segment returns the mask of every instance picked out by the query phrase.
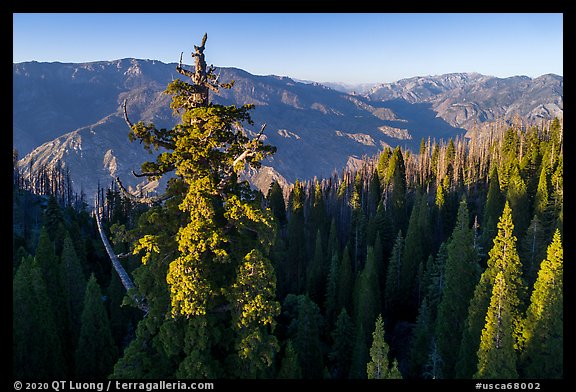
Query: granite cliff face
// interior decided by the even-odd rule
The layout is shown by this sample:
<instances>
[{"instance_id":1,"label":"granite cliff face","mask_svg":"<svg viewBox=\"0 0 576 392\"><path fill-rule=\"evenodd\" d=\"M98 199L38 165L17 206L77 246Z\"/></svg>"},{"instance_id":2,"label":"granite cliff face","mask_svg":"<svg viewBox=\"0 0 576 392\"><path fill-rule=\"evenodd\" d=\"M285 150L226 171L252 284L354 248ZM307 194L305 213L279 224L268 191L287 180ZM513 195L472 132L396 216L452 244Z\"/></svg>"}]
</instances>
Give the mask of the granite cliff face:
<instances>
[{"instance_id":1,"label":"granite cliff face","mask_svg":"<svg viewBox=\"0 0 576 392\"><path fill-rule=\"evenodd\" d=\"M501 79L475 74L453 74L430 77L417 77L377 86L364 95L347 94L316 83L301 83L287 77L252 75L239 69L220 68L220 81L236 80L234 87L211 97L215 103L240 105L252 102L256 107L252 114L255 131L266 122L265 141L278 147L277 153L264 163L265 167L258 173L246 173L253 183L265 192L272 178L283 182L327 176L366 155L371 157L387 145L417 149L422 137L447 138L462 134L475 123L519 115L528 119L549 118L562 114L562 97L563 77L547 75L534 79L519 77ZM182 76L176 72L176 65L149 60L124 59L114 61L74 64L29 62L13 64L13 144L21 156L20 164L26 176L42 165L52 165L58 160L70 168L75 189L90 195L95 192L96 183L107 184L119 175L128 186L136 187L141 180L131 175L132 170L139 171L141 163L155 158L144 151L140 144L128 142L128 129L123 119L121 104L127 98L130 120L152 121L158 127L172 127L178 120L169 109L170 97L161 92L171 80ZM151 190L157 184L147 184Z\"/></svg>"}]
</instances>

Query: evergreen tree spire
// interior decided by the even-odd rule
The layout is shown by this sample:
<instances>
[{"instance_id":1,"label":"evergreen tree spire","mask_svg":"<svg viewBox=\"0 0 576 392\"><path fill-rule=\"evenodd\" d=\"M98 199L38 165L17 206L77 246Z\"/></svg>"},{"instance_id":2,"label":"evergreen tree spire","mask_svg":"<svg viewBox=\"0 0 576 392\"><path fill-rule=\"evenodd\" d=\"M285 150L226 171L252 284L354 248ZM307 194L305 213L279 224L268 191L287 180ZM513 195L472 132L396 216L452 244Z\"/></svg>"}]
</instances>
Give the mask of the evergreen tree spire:
<instances>
[{"instance_id":1,"label":"evergreen tree spire","mask_svg":"<svg viewBox=\"0 0 576 392\"><path fill-rule=\"evenodd\" d=\"M322 321L318 306L305 295L301 295L297 297L298 301L298 317L296 323L296 327L295 348L298 353L299 362L302 368L303 378L308 379L317 379L322 378L322 373L324 368L320 340L320 328Z\"/></svg>"},{"instance_id":2,"label":"evergreen tree spire","mask_svg":"<svg viewBox=\"0 0 576 392\"><path fill-rule=\"evenodd\" d=\"M547 250L547 257L542 261L527 312L523 330L525 342L525 349L522 356L522 366L524 376L530 378L539 378L554 379L563 377L563 251L560 233L556 229L552 241Z\"/></svg>"},{"instance_id":3,"label":"evergreen tree spire","mask_svg":"<svg viewBox=\"0 0 576 392\"><path fill-rule=\"evenodd\" d=\"M278 347L272 334L273 324L268 322L270 316L274 318L279 307L275 299L275 276L273 266L267 259L276 231L272 210L262 208L260 193L251 189L247 181L240 178L246 168L259 169L262 159L275 152L275 147L264 144L264 126L251 138L251 132L243 127L255 125L249 113L255 105L225 106L210 102L208 92L232 87L232 83L218 83L213 67L207 67L204 57L206 34L200 46L194 46L195 70L189 71L179 64L176 71L192 80L192 84L175 78L164 91L172 97L171 108L181 116L181 122L172 129L158 129L152 124L130 122L124 105L125 120L130 127L129 140L140 142L149 152L161 150L155 161L142 164L140 175L152 180L160 179L172 172L165 195L155 198L139 198L131 194L117 181L122 193L136 201L154 205L140 217L132 252L142 256L142 265L133 272L137 291L146 297L150 310L146 318L140 321L135 338L117 367L115 376L152 377L164 367L163 377L244 377L263 376L262 364L271 364ZM303 233L303 197L293 197L291 219L295 235L288 226L289 252L296 251L288 260L296 264L296 277L288 269L286 282L295 283L297 289L303 289L304 261L302 255ZM251 290L252 285L266 290L261 296ZM294 291L291 287L283 287L284 293ZM281 207L275 210L281 220ZM301 216L302 220L297 224L296 216ZM137 350L145 345L148 350ZM297 185L295 192L303 190Z\"/></svg>"},{"instance_id":4,"label":"evergreen tree spire","mask_svg":"<svg viewBox=\"0 0 576 392\"><path fill-rule=\"evenodd\" d=\"M83 273L80 261L77 256L71 238L67 232L64 239L60 267L60 279L65 307L65 313L67 317L67 323L66 334L64 337L67 352L74 353L77 345L81 326L81 317L84 304L84 298L86 287L86 280ZM73 363L73 355L69 360Z\"/></svg>"},{"instance_id":5,"label":"evergreen tree spire","mask_svg":"<svg viewBox=\"0 0 576 392\"><path fill-rule=\"evenodd\" d=\"M503 272L509 291L509 300L514 328L515 348L519 349L521 347L520 314L526 294L526 289L522 272L522 265L520 261L516 247L516 237L514 234L514 225L512 221L512 211L508 202L506 202L502 215L497 226L498 230L498 234L493 241L494 245L489 253L488 268L491 284L494 285L494 279L498 272Z\"/></svg>"},{"instance_id":6,"label":"evergreen tree spire","mask_svg":"<svg viewBox=\"0 0 576 392\"><path fill-rule=\"evenodd\" d=\"M370 349L370 361L367 365L367 375L368 379L378 379L401 378L401 376L398 370L397 362L395 360L391 368L389 364L389 347L384 338L384 323L381 315L379 315L376 320L375 325L375 329L372 335L373 337L372 345Z\"/></svg>"},{"instance_id":7,"label":"evergreen tree spire","mask_svg":"<svg viewBox=\"0 0 576 392\"><path fill-rule=\"evenodd\" d=\"M298 179L295 182L290 199L290 217L287 228L288 238L288 253L287 262L289 263L288 276L289 287L287 292L298 294L302 293L305 289L306 257L306 243L304 211L304 206L305 198L303 186Z\"/></svg>"},{"instance_id":8,"label":"evergreen tree spire","mask_svg":"<svg viewBox=\"0 0 576 392\"><path fill-rule=\"evenodd\" d=\"M473 375L476 364L475 354L478 350L480 339L491 297L496 276L500 271L505 278L507 287L506 302L509 307L513 328L512 332L514 339L514 348L519 351L522 346L521 316L524 294L526 290L522 276L522 268L516 248L516 238L513 233L512 212L507 201L497 226L499 232L493 241L493 246L489 253L488 266L481 276L479 282L476 286L469 308L464 330L462 337L458 363L456 367L458 378L469 378Z\"/></svg>"},{"instance_id":9,"label":"evergreen tree spire","mask_svg":"<svg viewBox=\"0 0 576 392\"><path fill-rule=\"evenodd\" d=\"M482 241L485 246L483 247L487 249L492 242L492 238L496 235L498 218L501 215L504 203L504 199L500 190L500 185L498 169L496 165L493 165L490 175L489 185L482 224L483 228Z\"/></svg>"},{"instance_id":10,"label":"evergreen tree spire","mask_svg":"<svg viewBox=\"0 0 576 392\"><path fill-rule=\"evenodd\" d=\"M547 209L549 201L548 185L547 172L547 167L545 163L543 163L539 178L536 195L534 201L534 212L537 216L542 217L545 213Z\"/></svg>"},{"instance_id":11,"label":"evergreen tree spire","mask_svg":"<svg viewBox=\"0 0 576 392\"><path fill-rule=\"evenodd\" d=\"M267 197L269 207L281 228L287 224L286 207L283 195L282 189L277 181L273 181L270 186Z\"/></svg>"},{"instance_id":12,"label":"evergreen tree spire","mask_svg":"<svg viewBox=\"0 0 576 392\"><path fill-rule=\"evenodd\" d=\"M399 231L394 245L390 259L386 278L385 297L385 308L387 317L394 317L398 309L401 298L401 272L404 247L404 241L401 230Z\"/></svg>"},{"instance_id":13,"label":"evergreen tree spire","mask_svg":"<svg viewBox=\"0 0 576 392\"><path fill-rule=\"evenodd\" d=\"M40 266L30 256L24 258L20 264L13 281L13 373L15 378L32 379L53 379L57 377L63 378L67 376L61 341L57 328L44 279Z\"/></svg>"},{"instance_id":14,"label":"evergreen tree spire","mask_svg":"<svg viewBox=\"0 0 576 392\"><path fill-rule=\"evenodd\" d=\"M414 334L410 346L410 376L413 377L418 378L422 375L424 366L428 359L428 352L433 336L432 330L433 322L428 304L427 298L425 296L419 309L419 313L416 321L416 325L414 329Z\"/></svg>"},{"instance_id":15,"label":"evergreen tree spire","mask_svg":"<svg viewBox=\"0 0 576 392\"><path fill-rule=\"evenodd\" d=\"M453 377L463 329L473 291L478 279L480 270L477 259L477 255L473 239L473 232L469 225L469 218L466 200L464 198L460 203L456 224L447 248L447 257L445 269L445 282L442 293L442 298L438 308L438 313L435 332L439 354L443 361L443 375L448 378Z\"/></svg>"},{"instance_id":16,"label":"evergreen tree spire","mask_svg":"<svg viewBox=\"0 0 576 392\"><path fill-rule=\"evenodd\" d=\"M280 369L277 376L278 379L302 379L302 370L298 359L298 355L292 343L292 340L288 340L286 344L285 352L281 364Z\"/></svg>"},{"instance_id":17,"label":"evergreen tree spire","mask_svg":"<svg viewBox=\"0 0 576 392\"><path fill-rule=\"evenodd\" d=\"M508 297L509 293L504 273L500 270L496 277L492 292L492 296L486 318L486 323L482 332L480 347L478 351L478 369L474 378L503 379L511 379L518 378L518 374L516 368L516 354L514 350L513 326L510 302Z\"/></svg>"},{"instance_id":18,"label":"evergreen tree spire","mask_svg":"<svg viewBox=\"0 0 576 392\"><path fill-rule=\"evenodd\" d=\"M347 379L350 368L353 349L354 335L353 323L345 308L343 308L338 317L331 335L333 340L332 348L329 354L329 358L333 364L332 376L337 379Z\"/></svg>"},{"instance_id":19,"label":"evergreen tree spire","mask_svg":"<svg viewBox=\"0 0 576 392\"><path fill-rule=\"evenodd\" d=\"M84 379L99 379L106 378L111 372L118 353L112 336L107 313L103 303L102 293L94 275L92 274L86 287L83 313L82 311L80 336L76 352L76 377Z\"/></svg>"},{"instance_id":20,"label":"evergreen tree spire","mask_svg":"<svg viewBox=\"0 0 576 392\"><path fill-rule=\"evenodd\" d=\"M338 269L337 291L337 309L346 308L350 312L352 312L352 306L351 301L354 283L352 271L352 264L348 245L346 245L342 253L342 257L340 261Z\"/></svg>"},{"instance_id":21,"label":"evergreen tree spire","mask_svg":"<svg viewBox=\"0 0 576 392\"><path fill-rule=\"evenodd\" d=\"M328 271L325 268L324 261L325 257L322 245L322 237L320 229L318 229L315 237L316 239L312 261L308 265L307 272L306 291L312 300L317 303L321 303L325 294L324 289L326 286L326 276Z\"/></svg>"}]
</instances>

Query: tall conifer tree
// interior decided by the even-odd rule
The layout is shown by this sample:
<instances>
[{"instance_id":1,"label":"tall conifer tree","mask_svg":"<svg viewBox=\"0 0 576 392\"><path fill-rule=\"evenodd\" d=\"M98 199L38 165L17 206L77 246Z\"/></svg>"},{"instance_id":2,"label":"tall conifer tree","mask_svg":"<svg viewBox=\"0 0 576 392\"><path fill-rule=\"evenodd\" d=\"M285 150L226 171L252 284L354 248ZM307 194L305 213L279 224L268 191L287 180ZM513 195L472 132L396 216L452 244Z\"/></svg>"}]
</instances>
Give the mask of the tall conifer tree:
<instances>
[{"instance_id":1,"label":"tall conifer tree","mask_svg":"<svg viewBox=\"0 0 576 392\"><path fill-rule=\"evenodd\" d=\"M563 249L560 234L557 229L552 241L547 250L547 257L542 261L527 312L523 330L525 342L525 348L522 354L522 367L524 376L530 378L539 378L554 379L563 377Z\"/></svg>"},{"instance_id":2,"label":"tall conifer tree","mask_svg":"<svg viewBox=\"0 0 576 392\"><path fill-rule=\"evenodd\" d=\"M513 379L518 377L516 366L516 354L514 350L513 323L511 307L509 300L509 293L504 273L499 271L495 279L489 309L488 307L486 318L486 323L482 332L478 354L478 369L474 378L501 379Z\"/></svg>"},{"instance_id":3,"label":"tall conifer tree","mask_svg":"<svg viewBox=\"0 0 576 392\"><path fill-rule=\"evenodd\" d=\"M370 361L367 365L367 379L380 379L401 378L395 360L392 366L390 366L389 353L389 347L385 340L384 333L384 324L381 314L376 318L374 333L373 331L372 345L370 349Z\"/></svg>"},{"instance_id":4,"label":"tall conifer tree","mask_svg":"<svg viewBox=\"0 0 576 392\"><path fill-rule=\"evenodd\" d=\"M82 379L99 379L106 378L111 372L118 354L112 335L108 317L103 301L103 297L99 286L94 275L91 275L86 287L84 302L84 307L81 319L81 328L76 352L75 363L75 376Z\"/></svg>"},{"instance_id":5,"label":"tall conifer tree","mask_svg":"<svg viewBox=\"0 0 576 392\"><path fill-rule=\"evenodd\" d=\"M31 256L23 259L16 273L13 283L13 374L15 378L30 379L53 379L66 377L67 371L62 345L48 293L44 280L44 276L40 267Z\"/></svg>"},{"instance_id":6,"label":"tall conifer tree","mask_svg":"<svg viewBox=\"0 0 576 392\"><path fill-rule=\"evenodd\" d=\"M151 314L140 322L132 346L149 348L143 352L129 348L115 370L115 377L152 377L164 366L164 377L254 377L254 369L261 369L271 364L269 348L274 346L272 334L279 309L275 296L275 277L267 256L275 234L272 212L261 208L258 196L239 176L246 167L258 168L262 159L274 152L275 148L263 143L264 126L255 134L244 128L243 124L254 125L249 114L254 105L226 106L210 103L209 92L232 87L232 83L219 83L213 67L207 67L204 53L207 34L200 45L194 47L195 71L188 70L180 63L175 70L191 79L192 84L175 78L164 92L172 96L171 108L181 116L181 122L172 129L158 129L152 124L130 123L125 105L125 118L130 126L129 140L141 142L149 152L162 150L154 162L143 163L141 175L151 180L159 179L172 172L165 195L155 198L138 198L128 192L119 181L119 187L126 196L153 205L141 218L137 230L140 237L133 243L133 254L142 254L142 266L134 272L137 289L148 301ZM236 290L245 281L250 281L249 287L267 287L260 296ZM299 254L289 261L302 262ZM299 215L293 203L293 217ZM301 243L288 249L301 249ZM149 363L155 363L157 369L150 368ZM238 366L239 361L250 366ZM254 306L253 300L263 306ZM290 244L296 243L292 236Z\"/></svg>"},{"instance_id":7,"label":"tall conifer tree","mask_svg":"<svg viewBox=\"0 0 576 392\"><path fill-rule=\"evenodd\" d=\"M335 379L344 379L348 378L351 362L354 340L354 326L352 321L345 309L343 308L338 317L334 329L331 334L333 342L331 350L329 354L329 358L332 364L332 374Z\"/></svg>"},{"instance_id":8,"label":"tall conifer tree","mask_svg":"<svg viewBox=\"0 0 576 392\"><path fill-rule=\"evenodd\" d=\"M467 315L469 303L479 276L480 270L477 258L477 253L473 243L473 233L469 225L469 218L466 200L464 198L460 203L456 225L447 247L447 256L445 268L445 277L441 302L438 306L438 313L435 332L439 353L443 361L443 375L448 378L452 378L454 373L454 367L456 363L465 319Z\"/></svg>"},{"instance_id":9,"label":"tall conifer tree","mask_svg":"<svg viewBox=\"0 0 576 392\"><path fill-rule=\"evenodd\" d=\"M475 354L479 348L481 332L485 324L485 320L496 276L499 272L503 273L507 288L506 301L511 317L513 342L515 349L520 350L522 346L521 317L521 311L526 290L522 275L522 268L516 248L516 238L513 233L512 212L507 201L498 224L498 233L493 242L493 246L489 253L488 266L481 276L479 282L476 286L469 308L461 343L457 372L458 377L465 378L470 378L475 371Z\"/></svg>"}]
</instances>

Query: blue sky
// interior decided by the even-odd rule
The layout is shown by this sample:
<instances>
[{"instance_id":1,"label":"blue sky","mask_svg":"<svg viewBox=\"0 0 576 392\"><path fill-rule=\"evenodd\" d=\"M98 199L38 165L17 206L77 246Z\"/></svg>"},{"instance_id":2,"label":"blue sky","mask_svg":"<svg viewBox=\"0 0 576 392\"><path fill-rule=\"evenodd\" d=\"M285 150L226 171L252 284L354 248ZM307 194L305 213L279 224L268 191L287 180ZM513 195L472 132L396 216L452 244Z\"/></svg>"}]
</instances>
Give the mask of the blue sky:
<instances>
[{"instance_id":1,"label":"blue sky","mask_svg":"<svg viewBox=\"0 0 576 392\"><path fill-rule=\"evenodd\" d=\"M558 13L502 13L448 13L371 14L351 13L276 13L216 14L114 13L51 14L13 13L13 62L35 61L84 62L125 58L153 59L168 63L179 61L180 52L184 52L184 63L192 64L190 53L206 31L208 36L205 54L208 64L240 68L257 75L272 74L322 82L366 83L395 81L403 78L457 72L474 72L501 77L520 75L535 77L548 73L563 75L563 15Z\"/></svg>"}]
</instances>

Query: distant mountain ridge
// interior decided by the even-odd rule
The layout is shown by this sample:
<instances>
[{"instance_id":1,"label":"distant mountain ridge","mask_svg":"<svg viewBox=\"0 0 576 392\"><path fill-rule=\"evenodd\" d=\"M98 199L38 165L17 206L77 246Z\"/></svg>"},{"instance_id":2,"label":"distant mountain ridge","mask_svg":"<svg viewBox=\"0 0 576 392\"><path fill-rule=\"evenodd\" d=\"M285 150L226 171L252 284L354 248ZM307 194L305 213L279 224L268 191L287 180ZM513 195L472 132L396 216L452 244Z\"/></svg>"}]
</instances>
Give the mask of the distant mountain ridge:
<instances>
[{"instance_id":1,"label":"distant mountain ridge","mask_svg":"<svg viewBox=\"0 0 576 392\"><path fill-rule=\"evenodd\" d=\"M516 76L501 78L474 73L453 73L436 76L414 77L373 87L365 96L376 101L388 101L394 99L402 99L412 103L430 103L439 116L453 126L471 129L476 124L499 119L510 120L516 115L528 121L561 117L563 113L563 77L553 74L546 74L533 79L526 76Z\"/></svg>"},{"instance_id":2,"label":"distant mountain ridge","mask_svg":"<svg viewBox=\"0 0 576 392\"><path fill-rule=\"evenodd\" d=\"M563 113L563 77L548 75L533 79L522 77L500 79L478 74L452 74L430 77L418 77L375 86L365 95L340 92L319 83L301 83L287 77L253 75L236 68L219 68L220 81L235 80L234 88L212 96L213 102L228 105L256 104L256 109L252 113L255 129L266 123L265 141L278 147L278 151L259 173L249 173L251 181L265 191L272 177L282 182L326 176L360 160L363 155L372 156L388 145L417 149L422 137L447 138L464 134L471 125L495 118L511 117L516 113L529 119L550 118ZM128 101L128 113L132 121L152 121L159 127L172 127L178 120L169 108L170 98L162 93L170 80L183 77L175 71L176 65L152 60L122 59L81 64L32 62L13 64L13 141L21 156L20 165L26 169L52 164L58 159L71 169L75 189L93 193L97 180L106 185L117 174L129 185L136 186L140 180L131 175L132 170L138 171L141 163L155 158L146 153L138 143L129 143L121 106L124 99Z\"/></svg>"}]
</instances>

